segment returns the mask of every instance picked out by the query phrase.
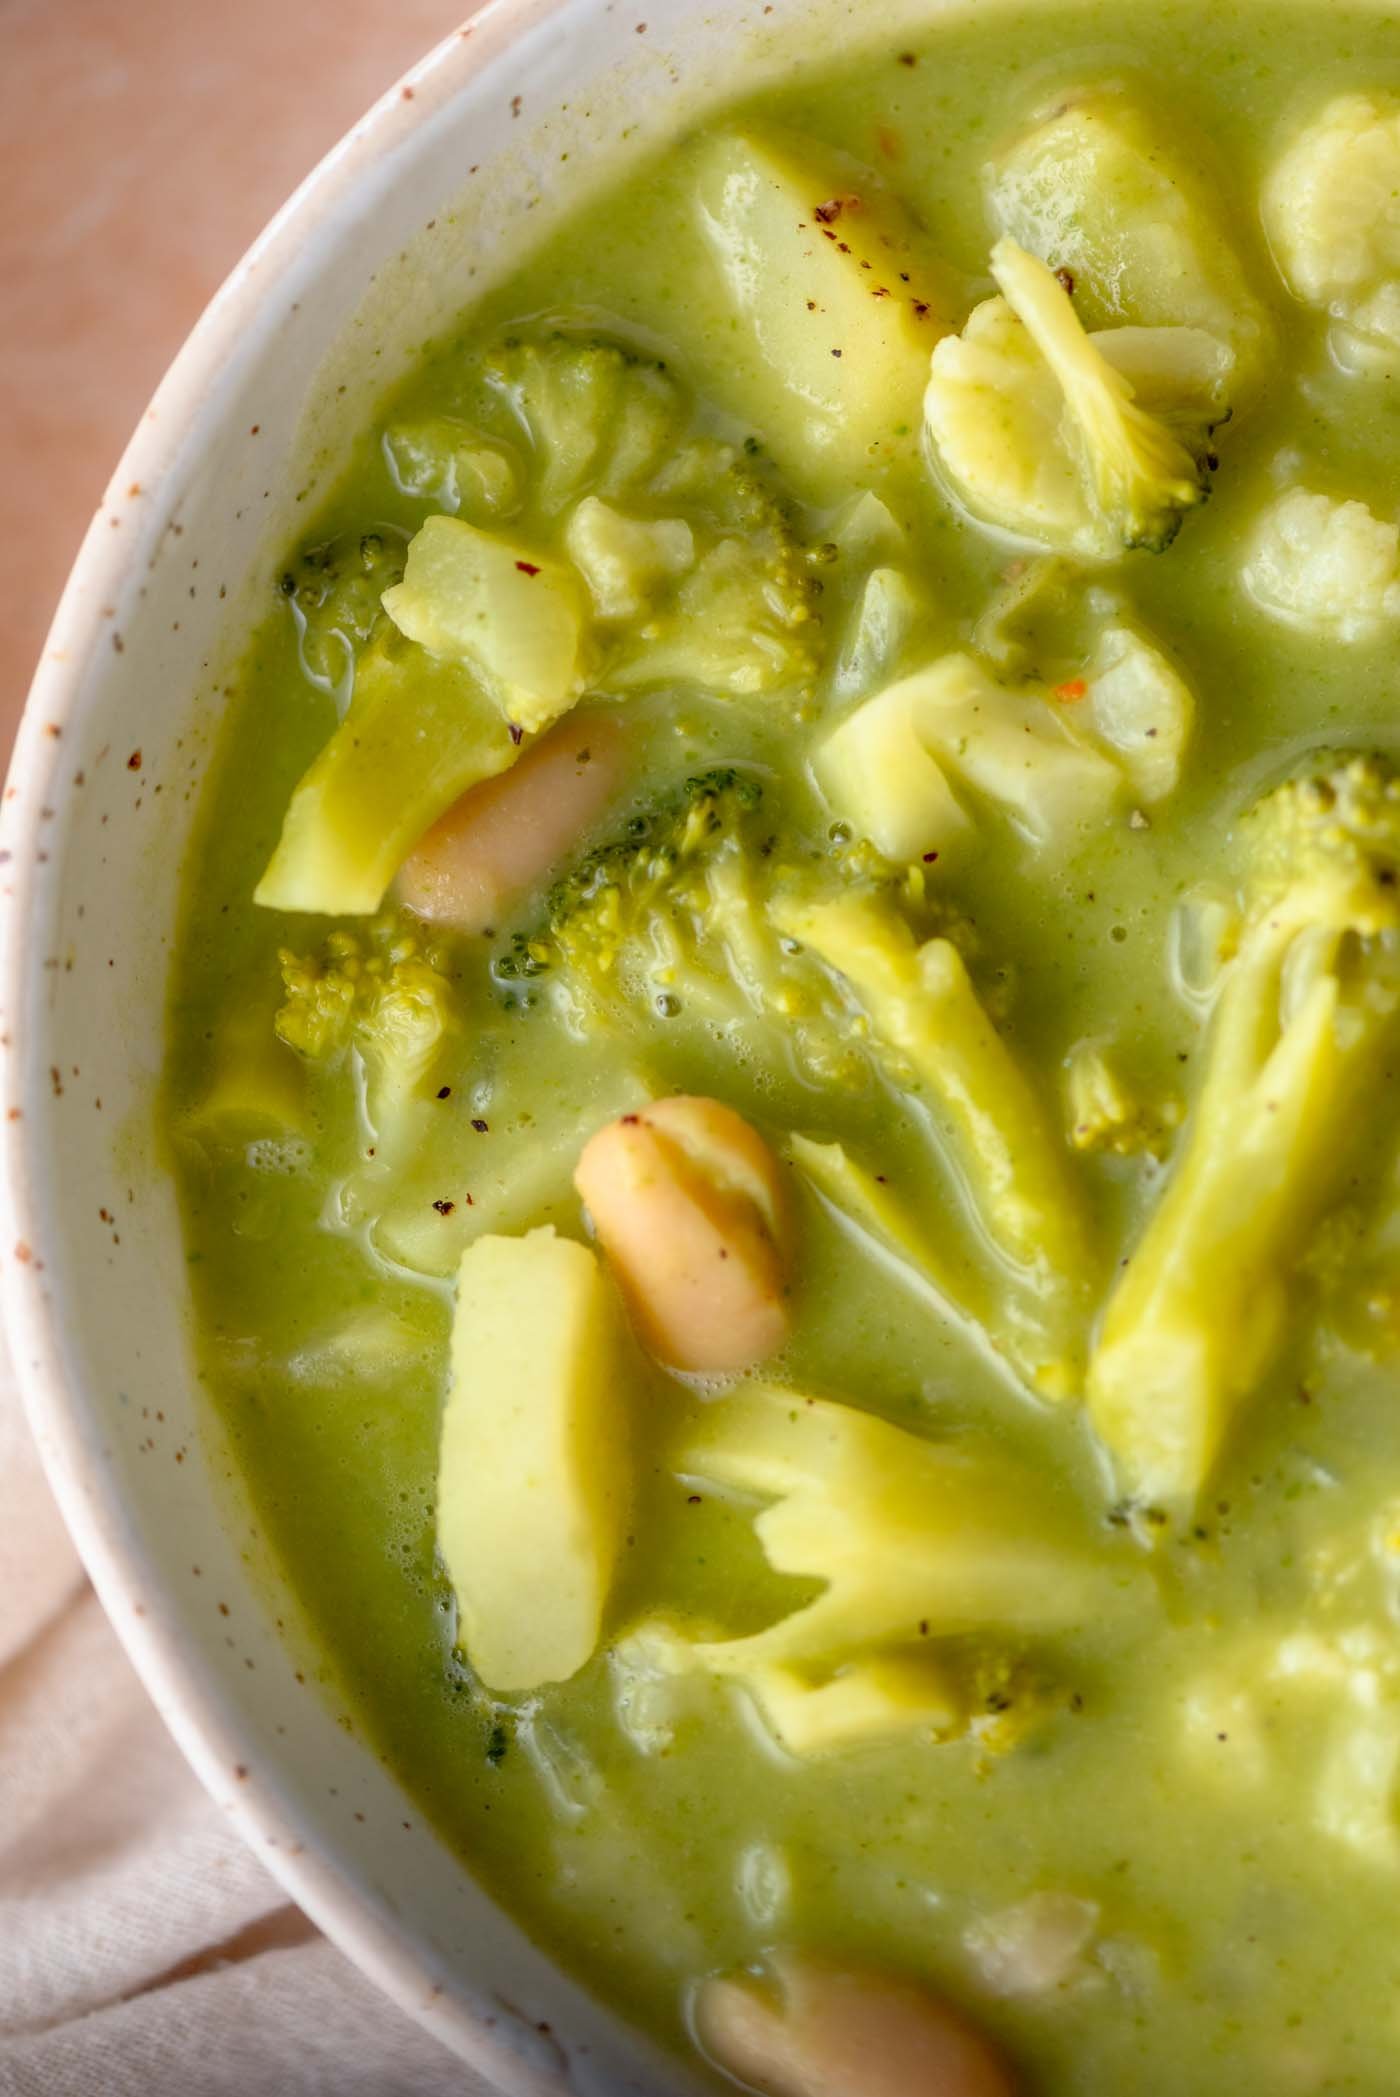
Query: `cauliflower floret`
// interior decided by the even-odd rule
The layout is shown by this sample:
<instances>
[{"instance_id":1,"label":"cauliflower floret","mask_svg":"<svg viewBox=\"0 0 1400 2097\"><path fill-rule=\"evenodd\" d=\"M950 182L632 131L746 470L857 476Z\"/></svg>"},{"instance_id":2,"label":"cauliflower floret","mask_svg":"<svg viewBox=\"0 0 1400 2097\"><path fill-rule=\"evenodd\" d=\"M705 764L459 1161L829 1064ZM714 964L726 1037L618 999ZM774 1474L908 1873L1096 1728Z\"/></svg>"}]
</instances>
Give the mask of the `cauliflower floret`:
<instances>
[{"instance_id":1,"label":"cauliflower floret","mask_svg":"<svg viewBox=\"0 0 1400 2097\"><path fill-rule=\"evenodd\" d=\"M982 520L1042 545L1090 559L1109 560L1132 548L1163 549L1175 535L1185 511L1205 499L1209 430L1224 413L1220 387L1229 356L1195 330L1126 328L1128 378L1114 360L1114 333L1086 335L1063 286L1043 264L1008 238L994 247L990 266L1003 295L977 307L960 337L946 337L934 350L925 402L926 427L934 453L955 494ZM1157 401L1155 414L1139 404L1138 392Z\"/></svg>"},{"instance_id":2,"label":"cauliflower floret","mask_svg":"<svg viewBox=\"0 0 1400 2097\"><path fill-rule=\"evenodd\" d=\"M1400 354L1400 97L1373 93L1350 93L1333 98L1289 146L1263 183L1262 205L1265 227L1286 280L1299 299L1326 309L1333 319L1332 341L1340 361L1349 366L1387 366Z\"/></svg>"},{"instance_id":3,"label":"cauliflower floret","mask_svg":"<svg viewBox=\"0 0 1400 2097\"><path fill-rule=\"evenodd\" d=\"M1400 527L1378 517L1360 500L1340 500L1296 486L1267 507L1257 522L1242 570L1243 583L1256 605L1278 619L1330 639L1350 643L1372 638L1400 616Z\"/></svg>"}]
</instances>

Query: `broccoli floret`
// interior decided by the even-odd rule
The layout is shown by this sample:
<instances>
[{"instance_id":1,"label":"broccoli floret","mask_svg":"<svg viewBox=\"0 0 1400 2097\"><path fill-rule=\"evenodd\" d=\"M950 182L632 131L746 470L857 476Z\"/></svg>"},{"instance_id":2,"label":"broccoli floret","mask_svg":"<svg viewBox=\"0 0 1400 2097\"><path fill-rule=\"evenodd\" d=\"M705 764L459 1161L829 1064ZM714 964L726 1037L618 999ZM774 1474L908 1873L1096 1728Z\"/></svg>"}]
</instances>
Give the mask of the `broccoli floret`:
<instances>
[{"instance_id":1,"label":"broccoli floret","mask_svg":"<svg viewBox=\"0 0 1400 2097\"><path fill-rule=\"evenodd\" d=\"M1034 1634L1066 1629L1099 1606L1087 1559L1070 1524L1049 1509L1036 1480L999 1456L958 1443L932 1443L853 1407L772 1386L749 1386L693 1416L669 1456L675 1474L771 1501L754 1523L768 1561L781 1574L825 1583L823 1591L763 1630L725 1640L670 1635L670 1666L702 1669L747 1688L784 1744L800 1754L917 1728L960 1731L989 1656L979 1646L966 1670L956 1642L971 1633ZM663 1627L649 1626L654 1651Z\"/></svg>"},{"instance_id":2,"label":"broccoli floret","mask_svg":"<svg viewBox=\"0 0 1400 2097\"><path fill-rule=\"evenodd\" d=\"M302 671L313 684L343 701L348 697L356 655L382 621L381 598L384 590L402 578L406 554L404 535L392 529L347 534L306 549L281 579L280 588L289 605L296 625Z\"/></svg>"},{"instance_id":3,"label":"broccoli floret","mask_svg":"<svg viewBox=\"0 0 1400 2097\"><path fill-rule=\"evenodd\" d=\"M470 423L449 414L393 424L383 433L384 458L399 492L477 524L488 524L511 516L519 506L524 482L520 463L512 448L491 438Z\"/></svg>"},{"instance_id":4,"label":"broccoli floret","mask_svg":"<svg viewBox=\"0 0 1400 2097\"><path fill-rule=\"evenodd\" d=\"M1173 540L1185 511L1205 499L1211 428L1224 414L1218 383L1230 356L1194 330L1130 328L1091 336L1084 331L1063 286L1045 265L1007 238L992 250L991 269L1003 295L977 307L961 337L947 337L934 350L924 410L931 444L954 491L978 517L1041 544L1088 558L1111 559L1132 548L1160 551ZM1114 360L1115 336L1121 336L1131 379ZM1137 394L1153 398L1155 413L1141 405Z\"/></svg>"},{"instance_id":5,"label":"broccoli floret","mask_svg":"<svg viewBox=\"0 0 1400 2097\"><path fill-rule=\"evenodd\" d=\"M547 517L555 514L587 491L610 499L622 495L656 470L683 430L686 418L681 394L660 360L645 358L618 345L557 332L540 341L509 337L485 359L487 384L507 398L531 445L538 470L532 500Z\"/></svg>"},{"instance_id":6,"label":"broccoli floret","mask_svg":"<svg viewBox=\"0 0 1400 2097\"><path fill-rule=\"evenodd\" d=\"M632 817L624 834L590 851L552 887L542 923L516 937L496 966L497 978L508 986L520 979L546 976L580 1027L680 1013L721 1024L780 995L777 943L759 957L743 957L749 936L763 924L761 907L750 908L749 893L763 845L755 821L764 796L759 781L733 768L719 768L691 778L646 813ZM742 983L755 965L762 973L762 982Z\"/></svg>"},{"instance_id":7,"label":"broccoli floret","mask_svg":"<svg viewBox=\"0 0 1400 2097\"><path fill-rule=\"evenodd\" d=\"M813 569L813 555L798 531L790 505L726 447L705 447L710 484L689 499L695 531L695 563L637 632L619 645L604 671L604 682L623 690L684 683L737 698L811 686L821 663L822 626L817 603L822 587Z\"/></svg>"},{"instance_id":8,"label":"broccoli floret","mask_svg":"<svg viewBox=\"0 0 1400 2097\"><path fill-rule=\"evenodd\" d=\"M1109 1303L1088 1379L1092 1417L1131 1491L1158 1503L1188 1503L1209 1476L1233 1416L1264 1376L1288 1324L1290 1267L1333 1192L1349 1134L1365 1121L1363 1104L1400 1005L1400 778L1383 758L1352 757L1274 789L1238 825L1245 862L1242 922L1236 954L1223 973L1207 1043L1205 1075L1170 1183Z\"/></svg>"},{"instance_id":9,"label":"broccoli floret","mask_svg":"<svg viewBox=\"0 0 1400 2097\"><path fill-rule=\"evenodd\" d=\"M1051 1398L1077 1393L1086 1304L1095 1266L1081 1203L1062 1145L1043 1103L984 1010L957 945L946 935L920 945L888 894L852 892L831 900L781 896L771 910L779 931L809 947L849 985L881 1046L895 1084L928 1096L982 1231L1000 1259L1010 1353L1034 1389Z\"/></svg>"},{"instance_id":10,"label":"broccoli floret","mask_svg":"<svg viewBox=\"0 0 1400 2097\"><path fill-rule=\"evenodd\" d=\"M353 1052L364 1067L366 1109L381 1166L400 1150L415 1103L431 1094L430 1081L454 1024L451 985L413 936L389 921L368 938L348 931L332 932L319 955L305 957L284 949L279 955L285 998L274 1023L277 1036L311 1063L334 1068Z\"/></svg>"}]
</instances>

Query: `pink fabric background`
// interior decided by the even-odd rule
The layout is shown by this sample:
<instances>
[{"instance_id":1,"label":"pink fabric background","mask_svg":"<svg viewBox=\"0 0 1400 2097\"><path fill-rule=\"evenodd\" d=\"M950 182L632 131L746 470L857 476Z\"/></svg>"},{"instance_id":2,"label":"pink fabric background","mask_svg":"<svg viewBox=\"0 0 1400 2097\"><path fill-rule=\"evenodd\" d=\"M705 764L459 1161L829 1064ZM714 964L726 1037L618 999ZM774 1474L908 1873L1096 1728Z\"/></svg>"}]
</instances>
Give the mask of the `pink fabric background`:
<instances>
[{"instance_id":1,"label":"pink fabric background","mask_svg":"<svg viewBox=\"0 0 1400 2097\"><path fill-rule=\"evenodd\" d=\"M135 0L0 0L0 433L0 756L6 759L29 679L58 593L103 484L172 354L233 262L315 161L393 79L471 11L471 0Z\"/></svg>"}]
</instances>

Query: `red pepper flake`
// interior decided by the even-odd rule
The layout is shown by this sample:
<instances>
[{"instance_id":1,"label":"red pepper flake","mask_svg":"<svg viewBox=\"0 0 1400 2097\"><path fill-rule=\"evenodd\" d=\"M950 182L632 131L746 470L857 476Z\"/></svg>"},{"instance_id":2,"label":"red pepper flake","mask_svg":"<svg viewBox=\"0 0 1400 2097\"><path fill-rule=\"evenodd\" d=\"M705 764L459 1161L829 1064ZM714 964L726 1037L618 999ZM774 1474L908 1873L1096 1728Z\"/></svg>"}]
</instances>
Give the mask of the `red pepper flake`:
<instances>
[{"instance_id":1,"label":"red pepper flake","mask_svg":"<svg viewBox=\"0 0 1400 2097\"><path fill-rule=\"evenodd\" d=\"M1088 686L1084 679L1078 678L1056 685L1053 689L1053 697L1065 703L1075 703L1081 701L1087 696Z\"/></svg>"},{"instance_id":2,"label":"red pepper flake","mask_svg":"<svg viewBox=\"0 0 1400 2097\"><path fill-rule=\"evenodd\" d=\"M516 561L515 565L518 570L530 577L536 577L541 571L539 565L521 559Z\"/></svg>"},{"instance_id":3,"label":"red pepper flake","mask_svg":"<svg viewBox=\"0 0 1400 2097\"><path fill-rule=\"evenodd\" d=\"M845 199L837 197L814 206L814 216L821 224L832 224L839 218L844 207Z\"/></svg>"},{"instance_id":4,"label":"red pepper flake","mask_svg":"<svg viewBox=\"0 0 1400 2097\"><path fill-rule=\"evenodd\" d=\"M923 300L915 299L912 303L915 316L920 319L927 317L930 311L929 303Z\"/></svg>"},{"instance_id":5,"label":"red pepper flake","mask_svg":"<svg viewBox=\"0 0 1400 2097\"><path fill-rule=\"evenodd\" d=\"M513 118L518 118L521 112L523 104L523 97L518 94L512 97L510 106L511 110L511 114Z\"/></svg>"},{"instance_id":6,"label":"red pepper flake","mask_svg":"<svg viewBox=\"0 0 1400 2097\"><path fill-rule=\"evenodd\" d=\"M914 68L918 63L918 55L912 51L904 51L899 54L899 63L908 68Z\"/></svg>"},{"instance_id":7,"label":"red pepper flake","mask_svg":"<svg viewBox=\"0 0 1400 2097\"><path fill-rule=\"evenodd\" d=\"M922 856L924 864L931 864L937 862L940 853L936 850L931 850L925 852Z\"/></svg>"},{"instance_id":8,"label":"red pepper flake","mask_svg":"<svg viewBox=\"0 0 1400 2097\"><path fill-rule=\"evenodd\" d=\"M437 1097L440 1100L444 1100L450 1097L452 1089L449 1085L444 1085L438 1090Z\"/></svg>"},{"instance_id":9,"label":"red pepper flake","mask_svg":"<svg viewBox=\"0 0 1400 2097\"><path fill-rule=\"evenodd\" d=\"M451 1199L435 1199L431 1205L438 1214L445 1217L449 1216L454 1212L455 1204Z\"/></svg>"},{"instance_id":10,"label":"red pepper flake","mask_svg":"<svg viewBox=\"0 0 1400 2097\"><path fill-rule=\"evenodd\" d=\"M415 91L411 86L405 85L401 91L402 100L409 101L415 99Z\"/></svg>"},{"instance_id":11,"label":"red pepper flake","mask_svg":"<svg viewBox=\"0 0 1400 2097\"><path fill-rule=\"evenodd\" d=\"M1071 271L1064 267L1055 269L1054 276L1068 295L1072 297L1075 289L1075 280Z\"/></svg>"},{"instance_id":12,"label":"red pepper flake","mask_svg":"<svg viewBox=\"0 0 1400 2097\"><path fill-rule=\"evenodd\" d=\"M628 1113L620 1117L621 1125L626 1126L635 1126L640 1124L641 1117L638 1113Z\"/></svg>"},{"instance_id":13,"label":"red pepper flake","mask_svg":"<svg viewBox=\"0 0 1400 2097\"><path fill-rule=\"evenodd\" d=\"M697 1494L690 1494L687 1500L688 1505L694 1506L703 1504L701 1495Z\"/></svg>"},{"instance_id":14,"label":"red pepper flake","mask_svg":"<svg viewBox=\"0 0 1400 2097\"><path fill-rule=\"evenodd\" d=\"M839 348L833 348L831 352L832 358L840 359L843 354L842 350Z\"/></svg>"},{"instance_id":15,"label":"red pepper flake","mask_svg":"<svg viewBox=\"0 0 1400 2097\"><path fill-rule=\"evenodd\" d=\"M134 772L140 772L142 765L142 751L138 748L129 755L127 762L127 768Z\"/></svg>"},{"instance_id":16,"label":"red pepper flake","mask_svg":"<svg viewBox=\"0 0 1400 2097\"><path fill-rule=\"evenodd\" d=\"M519 724L512 722L507 724L509 736L513 745L518 747L523 740L524 730Z\"/></svg>"},{"instance_id":17,"label":"red pepper flake","mask_svg":"<svg viewBox=\"0 0 1400 2097\"><path fill-rule=\"evenodd\" d=\"M488 1122L484 1119L474 1117L471 1122L472 1129L479 1133L484 1133L488 1132Z\"/></svg>"},{"instance_id":18,"label":"red pepper flake","mask_svg":"<svg viewBox=\"0 0 1400 2097\"><path fill-rule=\"evenodd\" d=\"M806 302L806 307L809 312L815 312L817 309L817 302L809 298Z\"/></svg>"},{"instance_id":19,"label":"red pepper flake","mask_svg":"<svg viewBox=\"0 0 1400 2097\"><path fill-rule=\"evenodd\" d=\"M30 1264L33 1258L31 1248L23 1241L17 1241L14 1250L14 1256L17 1261L23 1264Z\"/></svg>"}]
</instances>

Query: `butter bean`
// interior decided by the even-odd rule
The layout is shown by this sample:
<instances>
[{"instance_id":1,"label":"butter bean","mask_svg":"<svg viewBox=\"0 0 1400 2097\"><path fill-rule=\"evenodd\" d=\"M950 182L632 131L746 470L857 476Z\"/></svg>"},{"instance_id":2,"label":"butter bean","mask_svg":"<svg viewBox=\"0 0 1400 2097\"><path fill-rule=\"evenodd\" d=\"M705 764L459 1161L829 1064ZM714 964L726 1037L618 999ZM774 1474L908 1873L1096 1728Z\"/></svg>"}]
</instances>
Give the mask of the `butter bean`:
<instances>
[{"instance_id":1,"label":"butter bean","mask_svg":"<svg viewBox=\"0 0 1400 2097\"><path fill-rule=\"evenodd\" d=\"M613 795L622 771L624 740L620 726L608 715L594 713L580 719L566 718L531 746L511 769L467 791L422 838L400 871L397 888L404 903L419 915L475 936L492 928L512 901L541 879L570 852Z\"/></svg>"},{"instance_id":2,"label":"butter bean","mask_svg":"<svg viewBox=\"0 0 1400 2097\"><path fill-rule=\"evenodd\" d=\"M769 2097L1014 2097L1014 2078L993 2047L944 2001L910 1982L879 1973L848 1969L814 1956L787 1951L772 1955L763 1981L749 1975L709 1979L700 1987L694 2006L695 2036L714 2063L741 2083Z\"/></svg>"},{"instance_id":3,"label":"butter bean","mask_svg":"<svg viewBox=\"0 0 1400 2097\"><path fill-rule=\"evenodd\" d=\"M607 1258L618 1277L639 1335L656 1357L675 1369L717 1373L742 1369L775 1352L789 1329L788 1270L791 1234L786 1193L778 1163L759 1134L733 1110L712 1099L677 1095L609 1124L591 1138L579 1160L574 1179Z\"/></svg>"}]
</instances>

